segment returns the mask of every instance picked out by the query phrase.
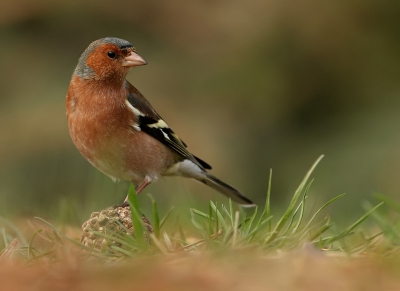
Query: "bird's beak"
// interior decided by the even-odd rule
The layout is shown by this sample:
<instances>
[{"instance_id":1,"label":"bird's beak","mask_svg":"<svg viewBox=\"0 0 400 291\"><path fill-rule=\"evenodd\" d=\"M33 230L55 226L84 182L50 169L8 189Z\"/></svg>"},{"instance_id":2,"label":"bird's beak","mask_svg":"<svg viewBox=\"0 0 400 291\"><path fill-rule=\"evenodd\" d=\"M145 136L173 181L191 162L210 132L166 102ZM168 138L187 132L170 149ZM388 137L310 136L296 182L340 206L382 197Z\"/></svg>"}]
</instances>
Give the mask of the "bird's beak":
<instances>
[{"instance_id":1,"label":"bird's beak","mask_svg":"<svg viewBox=\"0 0 400 291\"><path fill-rule=\"evenodd\" d=\"M147 63L144 59L135 52L132 51L124 60L122 64L122 66L132 67L137 66L146 65Z\"/></svg>"}]
</instances>

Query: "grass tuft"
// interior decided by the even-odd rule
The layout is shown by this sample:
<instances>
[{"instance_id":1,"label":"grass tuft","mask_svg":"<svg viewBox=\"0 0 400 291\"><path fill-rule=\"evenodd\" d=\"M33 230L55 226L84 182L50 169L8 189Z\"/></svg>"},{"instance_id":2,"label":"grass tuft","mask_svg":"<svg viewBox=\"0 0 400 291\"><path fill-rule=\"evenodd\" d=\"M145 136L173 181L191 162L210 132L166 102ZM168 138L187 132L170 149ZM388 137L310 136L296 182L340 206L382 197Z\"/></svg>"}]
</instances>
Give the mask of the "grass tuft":
<instances>
[{"instance_id":1,"label":"grass tuft","mask_svg":"<svg viewBox=\"0 0 400 291\"><path fill-rule=\"evenodd\" d=\"M107 231L107 234L100 232L92 232L104 238L108 246L100 250L85 246L43 219L36 218L44 227L35 230L28 239L9 221L0 217L1 228L0 261L10 257L10 253L17 252L29 262L45 259L57 260L57 250L81 252L85 256L99 258L105 261L147 254L167 254L183 252L223 252L241 249L254 249L266 253L295 249L307 244L319 250L354 255L376 251L393 253L400 248L400 224L391 222L377 210L384 204L381 202L376 205L365 204L366 213L343 230L339 230L329 217L320 217L323 210L339 199L343 198L345 194L341 194L326 202L313 213L308 213L307 200L313 181L310 177L323 156L320 156L307 173L296 190L288 206L281 216L277 215L274 217L270 201L272 180L272 170L270 171L265 203L262 212L258 206L250 210L235 206L230 199L227 205L209 202L208 208L202 210L193 208L189 210L193 229L185 229L176 222L173 231L164 229L165 222L170 219L173 208L168 211L161 220L156 200L149 194L149 198L152 206L153 233L149 233L143 222L141 208L137 198L135 188L131 185L128 192L128 199L131 211L134 234ZM378 228L375 234L370 234L359 226L371 216ZM396 213L400 216L400 205L383 196L379 197Z\"/></svg>"}]
</instances>

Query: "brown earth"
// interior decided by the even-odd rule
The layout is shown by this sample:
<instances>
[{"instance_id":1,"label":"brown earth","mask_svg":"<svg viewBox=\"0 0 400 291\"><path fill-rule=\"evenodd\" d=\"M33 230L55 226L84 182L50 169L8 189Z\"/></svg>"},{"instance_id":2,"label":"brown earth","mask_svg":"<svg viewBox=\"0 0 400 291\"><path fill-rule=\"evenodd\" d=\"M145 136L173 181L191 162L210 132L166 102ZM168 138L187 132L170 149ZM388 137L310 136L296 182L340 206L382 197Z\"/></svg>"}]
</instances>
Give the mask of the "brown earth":
<instances>
[{"instance_id":1,"label":"brown earth","mask_svg":"<svg viewBox=\"0 0 400 291\"><path fill-rule=\"evenodd\" d=\"M305 290L343 291L367 290L400 290L400 277L396 275L396 268L386 262L371 257L353 258L329 255L313 249L305 249L289 253L266 256L239 250L224 254L211 256L207 255L186 254L162 255L125 260L111 263L101 263L97 260L87 260L73 254L66 256L63 261L55 263L50 262L25 265L13 262L0 261L0 290L77 290L81 291L90 290L172 290L176 291L183 290Z\"/></svg>"}]
</instances>

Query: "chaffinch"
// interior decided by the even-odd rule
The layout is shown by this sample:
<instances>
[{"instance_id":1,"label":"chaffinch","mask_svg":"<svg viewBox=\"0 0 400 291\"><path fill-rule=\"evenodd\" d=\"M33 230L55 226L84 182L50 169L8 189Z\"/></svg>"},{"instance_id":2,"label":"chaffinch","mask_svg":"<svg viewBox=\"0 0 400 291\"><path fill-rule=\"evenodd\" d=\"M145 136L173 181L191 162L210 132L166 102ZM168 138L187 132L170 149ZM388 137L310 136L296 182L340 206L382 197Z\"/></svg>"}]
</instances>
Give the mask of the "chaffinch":
<instances>
[{"instance_id":1,"label":"chaffinch","mask_svg":"<svg viewBox=\"0 0 400 291\"><path fill-rule=\"evenodd\" d=\"M137 89L125 79L130 68L147 64L145 60L137 54L135 48L128 41L118 38L108 37L92 42L81 56L72 76L66 99L67 116L71 138L82 155L94 166L114 180L130 180L135 185L137 194L153 181L162 176L180 176L192 178L209 186L230 198L237 203L253 207L253 202L247 198L239 191L207 172L211 166L188 151L185 144L172 130Z\"/></svg>"}]
</instances>

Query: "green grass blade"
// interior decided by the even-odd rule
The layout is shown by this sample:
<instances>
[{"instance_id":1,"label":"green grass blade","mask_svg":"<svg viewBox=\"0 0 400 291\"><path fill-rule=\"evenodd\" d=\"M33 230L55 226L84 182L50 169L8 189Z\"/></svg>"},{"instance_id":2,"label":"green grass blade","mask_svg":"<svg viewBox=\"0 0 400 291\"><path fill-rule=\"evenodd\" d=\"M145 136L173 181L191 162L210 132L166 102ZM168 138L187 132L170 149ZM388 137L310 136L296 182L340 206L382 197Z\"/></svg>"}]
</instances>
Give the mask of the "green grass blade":
<instances>
[{"instance_id":1,"label":"green grass blade","mask_svg":"<svg viewBox=\"0 0 400 291\"><path fill-rule=\"evenodd\" d=\"M222 206L223 212L225 213L229 220L232 226L234 225L234 220L232 215L227 208L223 205ZM230 205L232 203L230 199L229 201ZM230 208L232 211L231 205Z\"/></svg>"},{"instance_id":2,"label":"green grass blade","mask_svg":"<svg viewBox=\"0 0 400 291\"><path fill-rule=\"evenodd\" d=\"M266 214L267 218L271 216L270 201L271 192L272 178L272 169L270 169L270 172L268 186L266 202L265 211L266 209ZM268 220L268 231L271 231L272 229L272 219Z\"/></svg>"},{"instance_id":3,"label":"green grass blade","mask_svg":"<svg viewBox=\"0 0 400 291\"><path fill-rule=\"evenodd\" d=\"M210 215L203 212L194 208L191 208L190 211L194 214L198 215L207 219L211 218L210 217Z\"/></svg>"},{"instance_id":4,"label":"green grass blade","mask_svg":"<svg viewBox=\"0 0 400 291\"><path fill-rule=\"evenodd\" d=\"M330 244L349 235L352 231L354 229L358 226L364 221L378 208L385 203L383 202L380 203L371 209L366 213L359 219L354 223L347 228L338 235L331 238L331 239L326 242L326 244Z\"/></svg>"},{"instance_id":5,"label":"green grass blade","mask_svg":"<svg viewBox=\"0 0 400 291\"><path fill-rule=\"evenodd\" d=\"M157 239L159 239L160 223L159 214L156 201L152 195L150 194L148 194L152 204L153 222L153 227L154 235L155 235Z\"/></svg>"},{"instance_id":6,"label":"green grass blade","mask_svg":"<svg viewBox=\"0 0 400 291\"><path fill-rule=\"evenodd\" d=\"M33 243L38 234L42 232L44 230L42 229L37 229L32 235L30 239L27 247L28 251L29 259L35 259L37 257L35 253L35 249L36 250L33 246Z\"/></svg>"},{"instance_id":7,"label":"green grass blade","mask_svg":"<svg viewBox=\"0 0 400 291\"><path fill-rule=\"evenodd\" d=\"M257 214L257 211L258 207L255 207L254 212L253 214L243 227L243 236L247 236L249 233L251 229L253 222L254 221Z\"/></svg>"},{"instance_id":8,"label":"green grass blade","mask_svg":"<svg viewBox=\"0 0 400 291\"><path fill-rule=\"evenodd\" d=\"M234 217L233 204L231 199L229 199L229 211L230 215L227 215L230 217L232 228L234 224Z\"/></svg>"},{"instance_id":9,"label":"green grass blade","mask_svg":"<svg viewBox=\"0 0 400 291\"><path fill-rule=\"evenodd\" d=\"M137 241L138 245L141 250L143 250L147 248L147 244L145 240L144 233L145 228L143 222L142 217L142 213L140 207L139 202L137 198L135 187L131 184L128 191L128 199L130 206L131 211L132 223L134 230L134 235Z\"/></svg>"},{"instance_id":10,"label":"green grass blade","mask_svg":"<svg viewBox=\"0 0 400 291\"><path fill-rule=\"evenodd\" d=\"M303 199L296 208L290 218L288 225L286 229L282 235L285 236L289 231L299 210L299 208L300 210L303 204Z\"/></svg>"},{"instance_id":11,"label":"green grass blade","mask_svg":"<svg viewBox=\"0 0 400 291\"><path fill-rule=\"evenodd\" d=\"M256 225L256 226L249 234L251 240L255 237L258 232L260 232L261 229L271 220L273 216L270 216L268 217L261 222L260 224Z\"/></svg>"},{"instance_id":12,"label":"green grass blade","mask_svg":"<svg viewBox=\"0 0 400 291\"><path fill-rule=\"evenodd\" d=\"M196 220L195 211L195 209L190 209L191 220L194 226L198 229L202 231L205 231L204 227ZM206 216L207 218L207 215Z\"/></svg>"},{"instance_id":13,"label":"green grass blade","mask_svg":"<svg viewBox=\"0 0 400 291\"><path fill-rule=\"evenodd\" d=\"M315 218L322 210L335 201L339 199L345 195L345 193L343 193L339 195L330 200L324 204L315 212L311 218L307 223L304 229L304 233L300 236L300 240L305 235L309 228L312 222Z\"/></svg>"},{"instance_id":14,"label":"green grass blade","mask_svg":"<svg viewBox=\"0 0 400 291\"><path fill-rule=\"evenodd\" d=\"M394 210L395 211L399 213L400 213L400 204L392 199L381 194L376 194L375 197L383 202L388 206Z\"/></svg>"},{"instance_id":15,"label":"green grass blade","mask_svg":"<svg viewBox=\"0 0 400 291\"><path fill-rule=\"evenodd\" d=\"M272 216L271 215L270 204L271 186L272 182L272 169L270 169L269 179L268 186L267 195L265 204L264 209L260 217L256 226L257 227L259 226L262 221L264 221L265 216L268 217ZM270 232L272 228L272 224L271 221L273 220L268 220L268 232Z\"/></svg>"},{"instance_id":16,"label":"green grass blade","mask_svg":"<svg viewBox=\"0 0 400 291\"><path fill-rule=\"evenodd\" d=\"M8 241L6 232L5 228L2 228L2 235L4 247L7 248L8 246Z\"/></svg>"},{"instance_id":17,"label":"green grass blade","mask_svg":"<svg viewBox=\"0 0 400 291\"><path fill-rule=\"evenodd\" d=\"M161 229L169 217L172 212L174 208L174 206L172 206L164 216L161 220L160 225L159 229L160 228Z\"/></svg>"},{"instance_id":18,"label":"green grass blade","mask_svg":"<svg viewBox=\"0 0 400 291\"><path fill-rule=\"evenodd\" d=\"M129 257L133 257L131 258L135 257L133 253L131 251L123 249L123 248L116 246L110 246L111 249L115 251L119 251L118 252L123 254Z\"/></svg>"},{"instance_id":19,"label":"green grass blade","mask_svg":"<svg viewBox=\"0 0 400 291\"><path fill-rule=\"evenodd\" d=\"M0 222L1 222L5 224L14 231L18 238L20 243L25 246L29 245L28 244L28 243L21 231L12 223L4 217L0 216Z\"/></svg>"},{"instance_id":20,"label":"green grass blade","mask_svg":"<svg viewBox=\"0 0 400 291\"><path fill-rule=\"evenodd\" d=\"M383 217L377 212L373 212L371 215L375 222L383 231L384 236L390 241L395 242L398 244L400 241L400 234L397 226L393 225L394 224Z\"/></svg>"},{"instance_id":21,"label":"green grass blade","mask_svg":"<svg viewBox=\"0 0 400 291\"><path fill-rule=\"evenodd\" d=\"M224 229L224 231L227 231L228 229L228 224L227 226L226 222L221 213L218 209L216 204L215 204L211 201L210 200L210 204L213 210L216 214L216 216L221 223L221 224ZM217 226L217 231L218 229L218 224Z\"/></svg>"},{"instance_id":22,"label":"green grass blade","mask_svg":"<svg viewBox=\"0 0 400 291\"><path fill-rule=\"evenodd\" d=\"M265 239L265 244L267 244L274 240L277 236L291 215L298 199L303 191L304 187L305 187L308 180L313 171L323 157L323 155L322 154L312 166L304 178L295 192L295 193L289 205L289 206L284 214L280 219L275 227L274 231Z\"/></svg>"},{"instance_id":23,"label":"green grass blade","mask_svg":"<svg viewBox=\"0 0 400 291\"><path fill-rule=\"evenodd\" d=\"M134 236L130 235L127 235L133 230L130 230L127 228L125 226L122 222L117 219L113 219L113 222L117 223L121 228L126 235L124 237L128 242L129 240L132 244L136 244L136 240ZM119 232L118 234L117 232L107 229L107 232L111 233L115 233L117 236L119 233L121 234L120 230L118 230Z\"/></svg>"},{"instance_id":24,"label":"green grass blade","mask_svg":"<svg viewBox=\"0 0 400 291\"><path fill-rule=\"evenodd\" d=\"M129 249L136 249L137 246L134 245L128 240L120 233L114 232L110 232L110 234L107 234L105 233L92 230L93 234L105 238L106 240L111 242L112 241L119 243L124 246L125 246ZM128 236L127 234L124 235Z\"/></svg>"},{"instance_id":25,"label":"green grass blade","mask_svg":"<svg viewBox=\"0 0 400 291\"><path fill-rule=\"evenodd\" d=\"M217 213L216 212L215 219L215 224L216 226L215 225L216 233L219 229L219 217ZM214 205L212 201L210 201L210 203L211 209L213 204L215 207L215 210L217 208L216 205ZM210 235L212 234L211 232Z\"/></svg>"},{"instance_id":26,"label":"green grass blade","mask_svg":"<svg viewBox=\"0 0 400 291\"><path fill-rule=\"evenodd\" d=\"M233 229L232 244L232 248L235 248L237 239L238 232L239 216L239 211L236 211L235 213L235 217Z\"/></svg>"},{"instance_id":27,"label":"green grass blade","mask_svg":"<svg viewBox=\"0 0 400 291\"><path fill-rule=\"evenodd\" d=\"M210 236L213 232L213 213L212 208L210 203L209 206L209 210L208 225L209 234Z\"/></svg>"},{"instance_id":28,"label":"green grass blade","mask_svg":"<svg viewBox=\"0 0 400 291\"><path fill-rule=\"evenodd\" d=\"M320 228L312 234L310 235L310 239L308 240L312 241L316 240L319 237L331 227L333 225L330 223L330 219L328 218L326 223ZM301 239L303 236L302 234Z\"/></svg>"},{"instance_id":29,"label":"green grass blade","mask_svg":"<svg viewBox=\"0 0 400 291\"><path fill-rule=\"evenodd\" d=\"M292 233L296 233L299 228L301 223L303 219L305 206L305 202L307 197L308 192L314 180L313 178L307 186L305 191L304 192L303 198L301 203L301 207L299 217L295 226L292 231Z\"/></svg>"}]
</instances>

